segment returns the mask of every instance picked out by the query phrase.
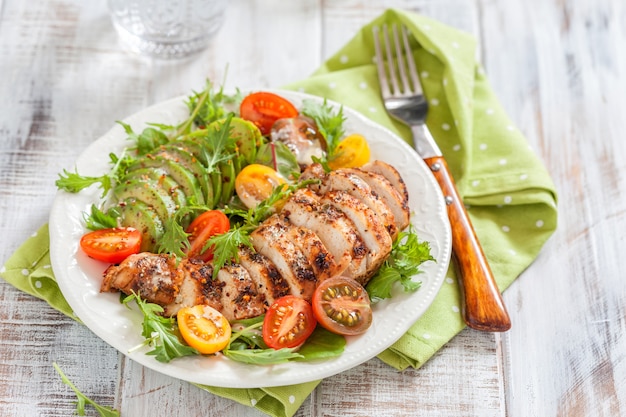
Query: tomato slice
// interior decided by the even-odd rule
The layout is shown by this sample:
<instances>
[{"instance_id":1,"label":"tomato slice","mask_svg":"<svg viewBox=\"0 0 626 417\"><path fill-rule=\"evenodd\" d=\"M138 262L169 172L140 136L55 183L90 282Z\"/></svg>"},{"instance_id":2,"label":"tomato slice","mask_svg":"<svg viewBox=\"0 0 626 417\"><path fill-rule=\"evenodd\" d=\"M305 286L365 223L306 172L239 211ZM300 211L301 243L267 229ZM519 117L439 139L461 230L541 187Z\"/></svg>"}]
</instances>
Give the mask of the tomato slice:
<instances>
[{"instance_id":1,"label":"tomato slice","mask_svg":"<svg viewBox=\"0 0 626 417\"><path fill-rule=\"evenodd\" d=\"M263 200L270 196L274 188L280 185L285 184L285 180L272 168L261 164L252 164L245 167L237 176L235 180L235 189L238 196L245 205L249 208L255 207Z\"/></svg>"},{"instance_id":2,"label":"tomato slice","mask_svg":"<svg viewBox=\"0 0 626 417\"><path fill-rule=\"evenodd\" d=\"M316 321L310 304L305 300L292 295L287 295L278 299L271 305L266 314L263 324L263 339L266 344L273 349L290 348L296 347L300 345L309 337L316 327Z\"/></svg>"},{"instance_id":3,"label":"tomato slice","mask_svg":"<svg viewBox=\"0 0 626 417\"><path fill-rule=\"evenodd\" d=\"M190 245L187 251L187 257L199 259L206 261L210 261L213 257L213 249L210 247L203 251L207 241L212 236L225 233L230 229L230 223L228 218L222 211L216 210L211 210L203 213L191 222L186 232L190 234L189 239Z\"/></svg>"},{"instance_id":4,"label":"tomato slice","mask_svg":"<svg viewBox=\"0 0 626 417\"><path fill-rule=\"evenodd\" d=\"M207 305L197 305L193 307L181 308L177 314L178 327L182 337L188 345L194 348L203 354L211 354L222 350L228 345L231 335L231 327L227 319L218 311Z\"/></svg>"},{"instance_id":5,"label":"tomato slice","mask_svg":"<svg viewBox=\"0 0 626 417\"><path fill-rule=\"evenodd\" d=\"M372 312L370 300L366 291L357 281L341 276L326 279L317 287L312 299L312 305L315 316L319 324L331 332L343 335L355 335L364 333L370 326L372 321Z\"/></svg>"},{"instance_id":6,"label":"tomato slice","mask_svg":"<svg viewBox=\"0 0 626 417\"><path fill-rule=\"evenodd\" d=\"M370 149L366 139L362 135L356 134L352 134L343 139L338 145L335 153L335 157L328 162L329 167L334 170L341 168L353 168L360 167L369 162L370 156Z\"/></svg>"},{"instance_id":7,"label":"tomato slice","mask_svg":"<svg viewBox=\"0 0 626 417\"><path fill-rule=\"evenodd\" d=\"M140 249L142 238L141 232L133 228L128 227L124 228L112 228L96 230L83 235L80 241L80 248L90 257L102 261L110 263L119 263L129 256L138 253Z\"/></svg>"},{"instance_id":8,"label":"tomato slice","mask_svg":"<svg viewBox=\"0 0 626 417\"><path fill-rule=\"evenodd\" d=\"M298 111L293 104L284 98L272 93L266 92L256 92L245 97L242 101L240 107L240 114L241 118L248 120L255 124L260 130L263 135L269 134L272 126L276 120L283 118L288 118L298 116Z\"/></svg>"}]
</instances>

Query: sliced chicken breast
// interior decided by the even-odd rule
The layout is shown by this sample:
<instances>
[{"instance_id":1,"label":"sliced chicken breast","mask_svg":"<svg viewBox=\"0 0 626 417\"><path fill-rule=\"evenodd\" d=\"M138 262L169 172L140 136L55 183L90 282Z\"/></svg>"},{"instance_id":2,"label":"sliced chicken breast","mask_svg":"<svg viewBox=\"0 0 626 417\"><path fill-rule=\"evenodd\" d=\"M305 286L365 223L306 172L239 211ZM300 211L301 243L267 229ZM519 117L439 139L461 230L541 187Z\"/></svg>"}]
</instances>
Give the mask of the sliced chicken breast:
<instances>
[{"instance_id":1,"label":"sliced chicken breast","mask_svg":"<svg viewBox=\"0 0 626 417\"><path fill-rule=\"evenodd\" d=\"M259 316L265 312L265 308L263 302L263 297L260 297L256 285L245 268L239 264L234 263L225 265L221 268L217 274L217 281L223 284L222 293L222 314L229 320L236 320Z\"/></svg>"},{"instance_id":2,"label":"sliced chicken breast","mask_svg":"<svg viewBox=\"0 0 626 417\"><path fill-rule=\"evenodd\" d=\"M316 286L317 278L307 258L299 247L292 242L287 236L290 226L287 221L283 216L275 214L264 221L250 236L254 249L269 259L276 267L283 277L288 283L292 294L310 301Z\"/></svg>"},{"instance_id":3,"label":"sliced chicken breast","mask_svg":"<svg viewBox=\"0 0 626 417\"><path fill-rule=\"evenodd\" d=\"M392 247L392 240L389 234L373 211L357 198L343 191L329 191L322 196L319 202L329 204L342 212L345 216L351 220L364 243L367 250L367 269L364 278L360 283L364 285L367 281L378 269L383 262L387 259Z\"/></svg>"},{"instance_id":4,"label":"sliced chicken breast","mask_svg":"<svg viewBox=\"0 0 626 417\"><path fill-rule=\"evenodd\" d=\"M408 206L409 196L407 186L403 179L395 167L383 161L376 160L370 162L361 168L365 171L375 173L384 176L402 196L404 201Z\"/></svg>"},{"instance_id":5,"label":"sliced chicken breast","mask_svg":"<svg viewBox=\"0 0 626 417\"><path fill-rule=\"evenodd\" d=\"M130 256L118 265L112 265L105 271L101 288L101 292L112 292L119 290L126 294L136 293L143 299L163 306L170 304L175 300L183 278L177 271L175 258L167 255L159 255L148 253L141 253Z\"/></svg>"},{"instance_id":6,"label":"sliced chicken breast","mask_svg":"<svg viewBox=\"0 0 626 417\"><path fill-rule=\"evenodd\" d=\"M335 260L333 255L326 247L323 242L317 234L308 228L295 226L289 230L288 236L302 251L308 258L310 264L317 277L317 284L333 276L338 275L341 271L341 266Z\"/></svg>"},{"instance_id":7,"label":"sliced chicken breast","mask_svg":"<svg viewBox=\"0 0 626 417\"><path fill-rule=\"evenodd\" d=\"M394 241L399 231L396 225L395 217L389 206L374 193L368 183L355 174L343 169L330 172L323 177L322 182L317 191L320 195L333 190L345 192L360 200L372 210L379 218L382 223Z\"/></svg>"},{"instance_id":8,"label":"sliced chicken breast","mask_svg":"<svg viewBox=\"0 0 626 417\"><path fill-rule=\"evenodd\" d=\"M338 271L349 277L356 279L366 276L366 248L351 222L339 211L327 204L320 204L318 196L308 189L300 189L293 194L285 204L281 212L293 224L310 229L317 234L332 255L339 266Z\"/></svg>"},{"instance_id":9,"label":"sliced chicken breast","mask_svg":"<svg viewBox=\"0 0 626 417\"><path fill-rule=\"evenodd\" d=\"M245 246L239 247L239 262L248 272L250 276L256 284L258 291L264 295L264 304L267 309L277 299L285 295L290 294L290 288L289 283L285 280L276 267L268 258L257 252Z\"/></svg>"},{"instance_id":10,"label":"sliced chicken breast","mask_svg":"<svg viewBox=\"0 0 626 417\"><path fill-rule=\"evenodd\" d=\"M223 305L222 292L224 285L222 282L213 279L213 266L209 263L205 263L199 260L185 259L178 263L176 272L181 278L176 297L173 302L163 306L165 316L175 316L181 308L190 307L201 304L209 305L219 311L223 311Z\"/></svg>"},{"instance_id":11,"label":"sliced chicken breast","mask_svg":"<svg viewBox=\"0 0 626 417\"><path fill-rule=\"evenodd\" d=\"M408 202L404 197L392 184L392 183L383 176L372 172L368 172L360 169L344 169L345 172L356 175L368 184L372 190L381 200L385 202L393 214L394 218L394 222L398 230L402 230L409 225L410 217L410 211L408 206Z\"/></svg>"}]
</instances>

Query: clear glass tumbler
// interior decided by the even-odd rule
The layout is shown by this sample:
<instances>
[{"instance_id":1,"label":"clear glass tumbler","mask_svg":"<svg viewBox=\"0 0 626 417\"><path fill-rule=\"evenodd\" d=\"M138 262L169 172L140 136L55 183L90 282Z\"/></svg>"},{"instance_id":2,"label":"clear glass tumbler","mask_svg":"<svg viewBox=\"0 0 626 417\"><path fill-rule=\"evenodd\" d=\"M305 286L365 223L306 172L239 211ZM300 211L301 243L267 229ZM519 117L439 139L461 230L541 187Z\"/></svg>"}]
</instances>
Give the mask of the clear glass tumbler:
<instances>
[{"instance_id":1,"label":"clear glass tumbler","mask_svg":"<svg viewBox=\"0 0 626 417\"><path fill-rule=\"evenodd\" d=\"M122 41L131 51L150 56L167 59L184 57L204 49L213 35L218 31L223 22L227 0L107 0L112 21Z\"/></svg>"}]
</instances>

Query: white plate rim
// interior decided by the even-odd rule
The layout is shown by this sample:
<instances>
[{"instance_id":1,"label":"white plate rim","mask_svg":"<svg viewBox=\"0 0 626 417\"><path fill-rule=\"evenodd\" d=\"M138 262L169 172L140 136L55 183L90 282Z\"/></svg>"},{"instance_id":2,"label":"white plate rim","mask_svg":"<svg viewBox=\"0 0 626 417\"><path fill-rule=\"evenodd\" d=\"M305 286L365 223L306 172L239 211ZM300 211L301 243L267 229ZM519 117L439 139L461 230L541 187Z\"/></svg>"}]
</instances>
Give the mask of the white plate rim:
<instances>
[{"instance_id":1,"label":"white plate rim","mask_svg":"<svg viewBox=\"0 0 626 417\"><path fill-rule=\"evenodd\" d=\"M350 108L343 106L346 133L361 133L367 137L372 149L372 159L381 159L394 165L402 175L410 190L411 221L421 240L430 242L431 251L437 262L425 262L417 279L422 281L422 286L416 293L406 294L396 287L393 298L376 304L372 327L363 335L349 338L345 352L337 358L311 362L294 362L268 366L240 364L219 355L212 357L185 357L163 364L147 354L148 347L131 353L128 351L142 342L140 312L132 311L121 305L117 294L99 294L100 277L107 265L88 258L78 248L78 241L85 231L82 215L98 197L102 191L93 187L76 194L57 191L49 219L51 263L61 291L76 315L90 330L107 343L136 362L163 374L197 384L229 388L255 388L290 385L323 379L356 366L374 357L397 341L423 314L433 301L443 282L450 261L451 249L451 233L445 203L439 186L421 158L398 136ZM116 126L89 146L76 160L76 169L83 175L100 175L108 171L108 152L119 153L124 146L126 135L120 125ZM177 97L139 111L123 120L139 132L148 122L175 123L187 116L186 97ZM300 107L303 100L308 99L322 102L323 98L293 91L264 89L281 95ZM339 107L338 103L327 99L328 104Z\"/></svg>"}]
</instances>

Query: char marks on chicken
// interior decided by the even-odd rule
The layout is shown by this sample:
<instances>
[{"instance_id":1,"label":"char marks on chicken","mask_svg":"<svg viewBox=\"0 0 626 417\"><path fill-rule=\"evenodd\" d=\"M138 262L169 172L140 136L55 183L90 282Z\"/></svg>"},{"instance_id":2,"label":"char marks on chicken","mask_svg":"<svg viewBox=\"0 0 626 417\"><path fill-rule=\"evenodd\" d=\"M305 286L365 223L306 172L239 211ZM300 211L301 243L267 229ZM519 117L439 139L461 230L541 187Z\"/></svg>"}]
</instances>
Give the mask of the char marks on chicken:
<instances>
[{"instance_id":1,"label":"char marks on chicken","mask_svg":"<svg viewBox=\"0 0 626 417\"><path fill-rule=\"evenodd\" d=\"M177 260L172 256L162 254L142 253L130 256L120 264L109 267L105 272L101 288L103 292L121 291L127 294L136 293L144 300L163 306L165 315L173 316L182 308L205 303L222 312L229 321L260 316L278 298L290 294L309 300L319 283L333 276L342 275L350 277L365 285L389 256L393 240L409 223L408 192L405 184L395 168L381 161L374 161L359 169L340 169L327 174L319 163L308 166L301 175L301 180L316 178L320 182L294 192L286 201L281 211L269 217L250 235L253 248L239 247L237 262L228 263L215 274L211 263L190 259Z\"/></svg>"}]
</instances>

